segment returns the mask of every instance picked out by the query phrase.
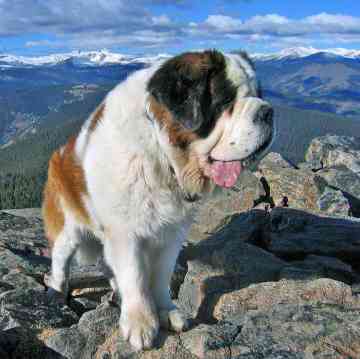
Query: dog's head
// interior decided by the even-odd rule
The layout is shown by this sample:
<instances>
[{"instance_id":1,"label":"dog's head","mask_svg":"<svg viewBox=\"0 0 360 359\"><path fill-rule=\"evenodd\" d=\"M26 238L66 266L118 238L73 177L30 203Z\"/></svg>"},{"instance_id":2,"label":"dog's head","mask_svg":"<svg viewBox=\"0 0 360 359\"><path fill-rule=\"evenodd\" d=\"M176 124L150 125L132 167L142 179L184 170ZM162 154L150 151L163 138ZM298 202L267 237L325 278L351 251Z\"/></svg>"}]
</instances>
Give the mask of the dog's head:
<instances>
[{"instance_id":1,"label":"dog's head","mask_svg":"<svg viewBox=\"0 0 360 359\"><path fill-rule=\"evenodd\" d=\"M261 93L253 65L245 53L225 55L217 51L189 52L175 57L162 64L155 72L149 81L147 88L149 94L147 107L148 113L158 126L162 144L165 148L180 185L190 197L203 192L209 191L214 183L222 187L232 187L236 182L243 168L262 156L271 143L273 136L273 111L271 105L261 98Z\"/></svg>"}]
</instances>

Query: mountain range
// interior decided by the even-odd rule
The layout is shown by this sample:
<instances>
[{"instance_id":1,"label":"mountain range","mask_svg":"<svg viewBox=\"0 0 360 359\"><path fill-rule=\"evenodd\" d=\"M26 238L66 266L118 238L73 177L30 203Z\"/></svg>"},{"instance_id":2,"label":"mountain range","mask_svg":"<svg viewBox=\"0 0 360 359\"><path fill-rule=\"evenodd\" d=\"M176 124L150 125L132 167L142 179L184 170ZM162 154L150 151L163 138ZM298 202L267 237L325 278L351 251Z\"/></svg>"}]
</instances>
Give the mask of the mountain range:
<instances>
[{"instance_id":1,"label":"mountain range","mask_svg":"<svg viewBox=\"0 0 360 359\"><path fill-rule=\"evenodd\" d=\"M0 54L0 146L11 144L17 138L34 132L45 123L66 121L66 117L74 113L83 118L106 93L110 89L134 71L170 57L167 53L154 56L134 56L110 52L106 50L100 51L82 51L38 57L28 57L5 54ZM251 54L261 81L265 97L276 105L321 111L340 115L344 118L360 119L360 51L355 50L337 49L322 50L298 47L288 49L272 54Z\"/></svg>"},{"instance_id":2,"label":"mountain range","mask_svg":"<svg viewBox=\"0 0 360 359\"><path fill-rule=\"evenodd\" d=\"M54 66L70 61L74 64L80 66L105 66L117 64L146 63L151 63L172 57L170 54L146 55L138 56L111 52L107 50L102 50L98 51L74 51L69 53L53 54L35 57L18 56L10 54L0 54L0 68L20 67ZM318 49L311 47L291 47L276 53L254 53L249 55L256 61L275 61L305 58L317 54L323 54L329 57L337 57L351 59L360 61L360 50L350 50L342 48L326 49Z\"/></svg>"}]
</instances>

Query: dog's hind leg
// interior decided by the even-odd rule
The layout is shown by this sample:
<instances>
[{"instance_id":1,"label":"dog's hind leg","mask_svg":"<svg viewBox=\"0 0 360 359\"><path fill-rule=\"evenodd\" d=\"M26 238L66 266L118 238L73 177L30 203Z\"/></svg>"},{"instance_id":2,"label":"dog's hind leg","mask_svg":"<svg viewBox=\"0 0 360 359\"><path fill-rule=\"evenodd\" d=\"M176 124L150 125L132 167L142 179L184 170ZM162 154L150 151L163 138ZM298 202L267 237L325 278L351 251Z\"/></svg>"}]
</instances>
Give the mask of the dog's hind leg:
<instances>
[{"instance_id":1,"label":"dog's hind leg","mask_svg":"<svg viewBox=\"0 0 360 359\"><path fill-rule=\"evenodd\" d=\"M68 286L69 278L70 265L72 258L73 258L80 243L81 237L81 232L78 226L70 221L66 221L63 230L58 235L53 245L52 252L51 277L50 282L50 287L48 292L50 297L60 293L67 299L69 288L69 284Z\"/></svg>"}]
</instances>

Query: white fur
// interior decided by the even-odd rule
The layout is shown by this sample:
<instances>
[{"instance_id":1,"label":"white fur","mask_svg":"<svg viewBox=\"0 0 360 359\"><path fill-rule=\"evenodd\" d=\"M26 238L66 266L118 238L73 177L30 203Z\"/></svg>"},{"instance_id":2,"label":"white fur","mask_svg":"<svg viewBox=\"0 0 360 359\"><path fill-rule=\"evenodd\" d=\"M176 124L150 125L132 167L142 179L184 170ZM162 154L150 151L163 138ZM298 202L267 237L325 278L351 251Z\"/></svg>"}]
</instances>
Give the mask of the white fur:
<instances>
[{"instance_id":1,"label":"white fur","mask_svg":"<svg viewBox=\"0 0 360 359\"><path fill-rule=\"evenodd\" d=\"M194 207L184 200L182 192L179 186L180 174L176 164L174 150L168 140L166 132L158 127L155 121L149 120L148 113L146 84L158 67L157 66L137 72L110 92L104 101L105 107L103 118L98 122L96 130L90 134L89 127L92 117L85 123L76 141L76 152L85 174L88 195L82 199L91 218L92 228L85 229L75 223L73 217L66 218L64 230L56 242L53 257L53 288L59 291L65 291L68 262L80 246L81 234L90 229L103 241L105 258L113 273L122 298L121 318L120 323L123 334L137 350L150 347L159 330L159 313L173 313L164 317L177 318L173 328L184 328L184 323L179 323L180 315L172 303L169 293L169 284L178 254L192 222ZM192 146L199 156L204 156L217 145L224 132L224 120L219 120L215 129L207 139L196 141ZM241 86L248 85L246 93L252 93L253 89L246 79L252 76L251 69L247 64L245 76L243 68L236 67L236 58L229 57L228 75ZM252 126L249 120L243 131L252 131ZM175 169L176 179L171 175L170 166ZM249 139L244 146L254 146Z\"/></svg>"}]
</instances>

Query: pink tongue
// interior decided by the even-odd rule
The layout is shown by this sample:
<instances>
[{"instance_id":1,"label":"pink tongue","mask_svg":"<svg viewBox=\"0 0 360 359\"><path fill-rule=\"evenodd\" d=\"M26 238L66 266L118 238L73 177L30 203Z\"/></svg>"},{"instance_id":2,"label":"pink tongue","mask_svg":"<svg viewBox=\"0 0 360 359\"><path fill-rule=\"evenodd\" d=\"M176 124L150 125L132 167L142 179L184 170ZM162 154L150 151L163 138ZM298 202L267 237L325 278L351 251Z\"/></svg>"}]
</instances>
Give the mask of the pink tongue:
<instances>
[{"instance_id":1,"label":"pink tongue","mask_svg":"<svg viewBox=\"0 0 360 359\"><path fill-rule=\"evenodd\" d=\"M229 161L231 162L214 161L211 165L211 170L210 175L213 181L218 185L222 187L229 188L234 186L240 174L241 170L241 165L240 161Z\"/></svg>"}]
</instances>

